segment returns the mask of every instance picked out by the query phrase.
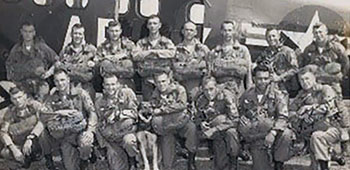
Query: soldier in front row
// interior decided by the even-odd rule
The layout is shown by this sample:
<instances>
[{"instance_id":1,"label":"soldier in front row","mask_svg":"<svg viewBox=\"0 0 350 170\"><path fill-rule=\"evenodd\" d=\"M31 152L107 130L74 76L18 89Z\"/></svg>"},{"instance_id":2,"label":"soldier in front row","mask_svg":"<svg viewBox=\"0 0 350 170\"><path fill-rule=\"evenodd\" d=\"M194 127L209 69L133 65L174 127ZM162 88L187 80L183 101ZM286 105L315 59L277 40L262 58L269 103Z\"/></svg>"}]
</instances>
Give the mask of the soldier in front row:
<instances>
[{"instance_id":1,"label":"soldier in front row","mask_svg":"<svg viewBox=\"0 0 350 170\"><path fill-rule=\"evenodd\" d=\"M151 107L152 118L151 123L153 129L159 137L160 143L161 152L164 170L170 170L174 169L173 165L175 156L175 147L176 137L174 136L179 136L185 139L185 146L189 153L188 168L190 170L195 170L195 155L197 148L197 139L196 128L195 124L191 120L189 114L187 114L187 99L186 92L185 88L173 80L171 71L163 71L156 73L153 75L156 87L153 93L150 101Z\"/></svg>"},{"instance_id":2,"label":"soldier in front row","mask_svg":"<svg viewBox=\"0 0 350 170\"><path fill-rule=\"evenodd\" d=\"M199 125L200 132L199 135L205 139L209 139L212 143L214 155L214 169L227 170L237 170L237 157L238 157L240 148L239 143L239 136L237 130L238 121L239 117L236 102L237 104L237 96L226 89L219 87L214 77L207 77L203 79L202 87L202 91L196 99L195 104L197 111L195 120L197 125Z\"/></svg>"},{"instance_id":3,"label":"soldier in front row","mask_svg":"<svg viewBox=\"0 0 350 170\"><path fill-rule=\"evenodd\" d=\"M107 159L110 170L127 170L135 168L135 157L138 152L137 147L137 142L135 134L137 127L136 123L138 118L137 113L138 102L133 91L125 85L120 84L115 74L105 74L103 82L103 95L97 98L96 103L96 107L99 118L98 130L96 134L98 143L98 147L101 150L105 149L105 155Z\"/></svg>"},{"instance_id":4,"label":"soldier in front row","mask_svg":"<svg viewBox=\"0 0 350 170\"><path fill-rule=\"evenodd\" d=\"M253 170L273 170L271 169L279 170L283 170L283 163L291 158L293 154L291 150L292 140L295 136L292 130L288 128L288 94L284 91L279 90L278 86L272 80L268 68L264 67L258 67L253 70L254 79L256 86L251 88L244 92L240 99L240 118L239 131L243 138L245 144L247 144L253 159Z\"/></svg>"},{"instance_id":5,"label":"soldier in front row","mask_svg":"<svg viewBox=\"0 0 350 170\"><path fill-rule=\"evenodd\" d=\"M37 160L41 156L42 152L42 148L44 144L42 138L44 127L42 123L39 119L39 114L43 111L45 111L43 105L39 102L30 98L24 91L16 87L12 87L9 93L10 93L12 105L9 106L6 111L4 117L4 122L1 123L1 127L0 136L1 140L5 146L1 151L1 156L9 162L10 168L14 169L25 168L29 168L31 162Z\"/></svg>"},{"instance_id":6,"label":"soldier in front row","mask_svg":"<svg viewBox=\"0 0 350 170\"><path fill-rule=\"evenodd\" d=\"M197 33L197 29L196 25L192 22L186 22L183 27L182 32L183 37L183 41L176 46L176 53L173 64L174 78L180 82L186 89L188 98L190 99L189 103L193 101L194 97L198 92L200 84L201 84L202 78L207 71L206 61L208 53L210 52L208 47L200 42L196 37Z\"/></svg>"},{"instance_id":7,"label":"soldier in front row","mask_svg":"<svg viewBox=\"0 0 350 170\"><path fill-rule=\"evenodd\" d=\"M88 92L79 87L75 87L71 82L67 72L63 69L55 69L54 76L54 82L56 87L52 89L48 98L45 102L45 104L50 111L46 114L41 115L44 124L49 133L52 146L52 148L57 148L61 150L64 165L67 170L77 170L81 169L81 166L86 166L91 155L93 142L94 142L94 135L96 131L98 120L95 110L94 104ZM85 160L85 164L80 161Z\"/></svg>"},{"instance_id":8,"label":"soldier in front row","mask_svg":"<svg viewBox=\"0 0 350 170\"><path fill-rule=\"evenodd\" d=\"M149 32L148 36L142 39L137 42L135 51L133 53L133 59L137 64L137 70L139 74L142 78L141 82L143 98L147 102L150 98L154 89L154 83L151 75L155 72L164 70L165 69L170 69L171 65L171 61L174 57L176 48L172 41L164 36L160 34L160 29L162 26L159 16L155 15L151 15L147 21L147 28Z\"/></svg>"},{"instance_id":9,"label":"soldier in front row","mask_svg":"<svg viewBox=\"0 0 350 170\"><path fill-rule=\"evenodd\" d=\"M247 47L239 43L240 33L238 23L231 21L225 21L221 26L221 33L223 37L223 43L215 47L212 51L212 53L207 62L210 63L209 68L210 71L217 80L218 84L223 84L233 93L239 96L247 89L252 86L251 71L251 58L250 53Z\"/></svg>"},{"instance_id":10,"label":"soldier in front row","mask_svg":"<svg viewBox=\"0 0 350 170\"><path fill-rule=\"evenodd\" d=\"M345 113L346 109L337 96L337 94L331 86L319 84L317 83L315 73L318 67L310 65L300 70L298 76L302 89L290 105L290 113L301 120L293 126L304 139L309 140L310 154L312 162L311 166L313 170L329 170L329 161L333 160L342 165L346 162L340 157L335 155L332 148L336 144L348 138L347 132L342 129L349 127L349 122L344 121L348 113Z\"/></svg>"},{"instance_id":11,"label":"soldier in front row","mask_svg":"<svg viewBox=\"0 0 350 170\"><path fill-rule=\"evenodd\" d=\"M122 29L121 24L117 21L109 21L107 28L107 40L101 44L98 48L97 53L95 60L97 63L97 68L99 73L102 77L106 74L114 74L117 76L118 80L121 84L126 85L131 89L135 89L135 84L133 80L134 74L134 67L132 59L131 53L135 48L135 44L130 40L126 37L122 36Z\"/></svg>"}]
</instances>

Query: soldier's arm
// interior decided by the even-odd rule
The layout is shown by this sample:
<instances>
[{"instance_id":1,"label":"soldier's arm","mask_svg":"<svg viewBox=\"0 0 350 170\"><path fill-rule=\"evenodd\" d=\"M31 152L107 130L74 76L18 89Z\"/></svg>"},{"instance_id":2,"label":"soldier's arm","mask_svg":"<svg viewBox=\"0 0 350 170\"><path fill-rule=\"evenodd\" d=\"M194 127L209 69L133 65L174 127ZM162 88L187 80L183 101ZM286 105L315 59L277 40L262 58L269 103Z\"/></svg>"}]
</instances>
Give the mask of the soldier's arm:
<instances>
[{"instance_id":1,"label":"soldier's arm","mask_svg":"<svg viewBox=\"0 0 350 170\"><path fill-rule=\"evenodd\" d=\"M54 50L49 47L46 43L43 43L42 45L43 49L44 54L45 52L45 57L47 58L44 58L48 61L49 67L55 64L57 60L58 62L59 58L59 57Z\"/></svg>"},{"instance_id":2,"label":"soldier's arm","mask_svg":"<svg viewBox=\"0 0 350 170\"><path fill-rule=\"evenodd\" d=\"M248 65L247 64L247 69L248 71L246 77L246 89L250 89L248 88L252 87L253 83L252 78L252 72L251 68L252 70L251 66L252 68L251 64L252 65L250 52L249 51L247 47L245 47L244 50L244 58L246 61Z\"/></svg>"},{"instance_id":3,"label":"soldier's arm","mask_svg":"<svg viewBox=\"0 0 350 170\"><path fill-rule=\"evenodd\" d=\"M285 81L286 80L288 80L296 74L298 70L298 64L297 57L295 53L292 49L287 49L286 54L288 56L286 56L291 67L288 71L285 72L280 75L280 78Z\"/></svg>"},{"instance_id":4,"label":"soldier's arm","mask_svg":"<svg viewBox=\"0 0 350 170\"><path fill-rule=\"evenodd\" d=\"M158 49L153 51L157 54L157 55L159 58L166 59L174 58L175 54L176 48L172 41L168 39L167 39L162 43L165 43L165 49Z\"/></svg>"},{"instance_id":5,"label":"soldier's arm","mask_svg":"<svg viewBox=\"0 0 350 170\"><path fill-rule=\"evenodd\" d=\"M12 121L11 120L10 115L11 113L9 109L7 107L6 113L5 111L4 123L3 121L0 125L1 130L0 128L0 136L2 143L6 146L14 145L13 141L10 135L9 134L9 128Z\"/></svg>"},{"instance_id":6,"label":"soldier's arm","mask_svg":"<svg viewBox=\"0 0 350 170\"><path fill-rule=\"evenodd\" d=\"M126 101L125 102L127 103L127 107L126 110L131 111L129 116L134 119L137 119L138 115L137 114L138 101L135 93L131 89L127 88L124 93L125 93L126 97Z\"/></svg>"},{"instance_id":7,"label":"soldier's arm","mask_svg":"<svg viewBox=\"0 0 350 170\"><path fill-rule=\"evenodd\" d=\"M344 46L343 46L339 43L335 43L334 48L336 49L334 49L336 53L338 56L338 61L342 66L342 71L343 75L347 75L347 72L348 74L350 68L350 64L348 56L346 54Z\"/></svg>"},{"instance_id":8,"label":"soldier's arm","mask_svg":"<svg viewBox=\"0 0 350 170\"><path fill-rule=\"evenodd\" d=\"M277 120L275 121L273 129L279 131L284 131L284 130L287 126L287 122L289 117L288 106L289 99L288 98L288 94L286 94L283 92L278 91L280 92L278 93L276 93L276 104L277 104L276 108L277 116Z\"/></svg>"},{"instance_id":9,"label":"soldier's arm","mask_svg":"<svg viewBox=\"0 0 350 170\"><path fill-rule=\"evenodd\" d=\"M98 120L98 119L94 104L89 94L89 93L82 89L81 88L81 93L84 107L87 112L89 113L88 118L88 131L95 132Z\"/></svg>"},{"instance_id":10,"label":"soldier's arm","mask_svg":"<svg viewBox=\"0 0 350 170\"><path fill-rule=\"evenodd\" d=\"M142 39L138 41L135 48L133 49L132 53L132 57L134 61L142 61L153 52L149 51L151 50L143 50L143 39Z\"/></svg>"},{"instance_id":11,"label":"soldier's arm","mask_svg":"<svg viewBox=\"0 0 350 170\"><path fill-rule=\"evenodd\" d=\"M18 77L16 77L15 70L16 72L14 65L15 65L14 62L15 62L14 59L16 56L16 49L19 48L17 43L11 50L5 64L6 66L7 79L13 81L18 79Z\"/></svg>"},{"instance_id":12,"label":"soldier's arm","mask_svg":"<svg viewBox=\"0 0 350 170\"><path fill-rule=\"evenodd\" d=\"M176 100L171 103L167 103L166 105L162 105L160 108L161 112L161 114L168 114L177 113L185 110L186 108L187 110L187 96L185 88L181 86L180 85L178 89L178 94L177 98L173 99Z\"/></svg>"}]
</instances>

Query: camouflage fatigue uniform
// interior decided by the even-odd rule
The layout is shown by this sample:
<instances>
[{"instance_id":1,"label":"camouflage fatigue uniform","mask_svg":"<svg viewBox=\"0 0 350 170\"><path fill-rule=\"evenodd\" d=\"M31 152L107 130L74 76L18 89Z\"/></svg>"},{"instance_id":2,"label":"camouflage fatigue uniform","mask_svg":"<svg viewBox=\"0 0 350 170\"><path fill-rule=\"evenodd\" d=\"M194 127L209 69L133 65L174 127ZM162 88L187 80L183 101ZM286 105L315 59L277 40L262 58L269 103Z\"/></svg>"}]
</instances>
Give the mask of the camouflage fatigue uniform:
<instances>
[{"instance_id":1,"label":"camouflage fatigue uniform","mask_svg":"<svg viewBox=\"0 0 350 170\"><path fill-rule=\"evenodd\" d=\"M156 88L153 93L150 102L153 109L159 108L162 112L158 115L154 115L151 123L153 130L161 137L159 137L161 148L164 170L172 170L175 156L175 142L176 140L175 135L179 135L180 137L185 138L185 145L187 149L190 153L196 153L197 143L196 128L195 124L191 121L188 114L186 113L187 99L185 88L176 82L172 82L168 89L165 93L161 93Z\"/></svg>"},{"instance_id":2,"label":"camouflage fatigue uniform","mask_svg":"<svg viewBox=\"0 0 350 170\"><path fill-rule=\"evenodd\" d=\"M239 131L242 136L244 141L248 144L251 155L252 153L253 165L253 170L262 170L260 169L268 170L273 169L273 163L277 162L282 163L290 159L293 154L291 150L292 141L295 137L294 132L288 128L288 93L280 91L276 84L268 86L264 94L260 94L255 87L251 88L243 93L240 99L240 113L241 119L239 127ZM265 138L272 130L276 130L277 134L274 139L272 148L266 146Z\"/></svg>"},{"instance_id":3,"label":"camouflage fatigue uniform","mask_svg":"<svg viewBox=\"0 0 350 170\"><path fill-rule=\"evenodd\" d=\"M37 98L43 99L44 95L48 94L49 90L49 86L47 82L40 77L55 63L58 58L56 53L42 40L35 40L34 47L31 48L30 51L26 50L23 43L17 43L12 49L6 62L7 79L14 82L18 85L23 86L26 93Z\"/></svg>"},{"instance_id":4,"label":"camouflage fatigue uniform","mask_svg":"<svg viewBox=\"0 0 350 170\"><path fill-rule=\"evenodd\" d=\"M22 166L14 158L12 152L9 148L10 145L14 145L18 147L22 153L22 148L29 135L33 135L37 138L32 139L32 151L30 155L25 157L25 161L24 164L29 164L36 159L41 155L45 146L44 140L42 140L43 131L44 127L39 118L39 113L44 109L42 104L32 99L28 99L25 107L21 109L13 105L11 105L7 108L4 116L4 120L1 124L1 131L0 133L2 141L6 147L1 150L1 156L10 162L7 163L11 167L16 169Z\"/></svg>"},{"instance_id":5,"label":"camouflage fatigue uniform","mask_svg":"<svg viewBox=\"0 0 350 170\"><path fill-rule=\"evenodd\" d=\"M171 65L171 61L174 57L176 48L171 40L163 36L161 36L158 41L154 44L152 44L148 37L142 39L137 42L135 51L133 53L133 59L137 64L137 71L142 78L142 93L145 100L149 100L151 96L154 89L152 74L159 70L170 69ZM157 50L157 52L149 55L145 55L144 53L150 50Z\"/></svg>"},{"instance_id":6,"label":"camouflage fatigue uniform","mask_svg":"<svg viewBox=\"0 0 350 170\"><path fill-rule=\"evenodd\" d=\"M195 96L198 92L200 84L201 84L202 78L207 71L206 62L207 56L209 52L208 47L203 44L197 39L195 39L195 44L193 50L186 46L182 43L178 44L173 64L174 76L186 89L189 100L192 101Z\"/></svg>"},{"instance_id":7,"label":"camouflage fatigue uniform","mask_svg":"<svg viewBox=\"0 0 350 170\"><path fill-rule=\"evenodd\" d=\"M290 48L286 46L282 45L277 48L273 48L269 47L257 58L256 62L258 65L258 67L265 67L269 68L270 72L273 74L275 74L280 77L279 85L281 90L287 90L293 96L295 96L297 92L300 88L298 84L297 78L295 75L297 71L298 67L298 64L297 57L294 51Z\"/></svg>"},{"instance_id":8,"label":"camouflage fatigue uniform","mask_svg":"<svg viewBox=\"0 0 350 170\"><path fill-rule=\"evenodd\" d=\"M301 115L301 123L298 125L301 127L298 132L303 139L310 140L310 147L312 162L311 167L312 165L313 170L318 170L318 161L331 161L332 147L335 144L348 139L348 134L343 128L349 127L348 114L347 116L346 108L341 100L338 99L336 93L333 88L328 85L318 84L309 91L301 90L299 93L290 105L290 111L292 115L297 114ZM306 122L305 120L310 120L311 119L311 123ZM308 109L303 109L307 107L311 107Z\"/></svg>"},{"instance_id":9,"label":"camouflage fatigue uniform","mask_svg":"<svg viewBox=\"0 0 350 170\"><path fill-rule=\"evenodd\" d=\"M92 84L92 80L94 75L93 72L93 66L89 66L88 63L90 60L92 63L93 57L94 57L96 52L96 48L91 44L83 44L82 46L82 50L79 52L75 51L73 46L72 44L68 44L60 53L60 61L59 59L60 65L58 65L66 70L67 70L71 80L71 82L77 85L79 84L84 90L88 91L91 97L94 98L95 94L95 91Z\"/></svg>"},{"instance_id":10,"label":"camouflage fatigue uniform","mask_svg":"<svg viewBox=\"0 0 350 170\"><path fill-rule=\"evenodd\" d=\"M84 143L80 141L83 131L89 128L94 132L97 125L97 118L94 105L92 100L88 92L79 87L74 87L72 83L68 94L60 94L56 89L51 90L51 94L45 102L47 107L52 111L51 115L43 115L42 119L50 134L52 146L52 150L58 149L58 147L61 151L64 165L67 170L80 170L80 159L87 160L92 152L92 143L90 144ZM68 119L68 121L63 122L66 124L58 124L59 128L67 128L62 131L50 130L49 126L57 122L54 121L60 121ZM77 111L70 113L75 113L67 117L59 118L58 112L64 110Z\"/></svg>"},{"instance_id":11,"label":"camouflage fatigue uniform","mask_svg":"<svg viewBox=\"0 0 350 170\"><path fill-rule=\"evenodd\" d=\"M336 82L332 82L331 86L335 88L338 92L340 96L342 96L341 87L342 76L347 75L348 72L350 67L349 60L345 53L345 48L338 42L337 41L330 38L331 39L327 40L326 45L320 53L318 47L315 42L313 42L308 46L306 48L303 53L300 57L299 61L301 67L312 64L319 66L321 69L325 70L325 66L330 63L339 63L341 66L341 72L339 73L342 73L341 79ZM333 74L335 73L331 73L329 74Z\"/></svg>"},{"instance_id":12,"label":"camouflage fatigue uniform","mask_svg":"<svg viewBox=\"0 0 350 170\"><path fill-rule=\"evenodd\" d=\"M216 47L212 50L212 55L209 60L209 63L213 63L209 67L210 72L213 74L217 81L221 84L225 84L226 88L228 88L232 93L240 95L245 91L245 85L248 89L252 84L251 71L251 57L249 51L247 47L238 43L232 45L232 49L227 47L225 48L220 45Z\"/></svg>"},{"instance_id":13,"label":"camouflage fatigue uniform","mask_svg":"<svg viewBox=\"0 0 350 170\"><path fill-rule=\"evenodd\" d=\"M135 134L137 127L136 123L137 121L137 101L136 96L130 88L121 86L116 92L115 95L111 96L111 97L104 95L98 98L96 102L96 107L100 121L99 119L97 138L99 145L99 147L108 149L106 155L109 165L110 170L129 170L128 154L131 157L135 157L137 153L137 142Z\"/></svg>"},{"instance_id":14,"label":"camouflage fatigue uniform","mask_svg":"<svg viewBox=\"0 0 350 170\"><path fill-rule=\"evenodd\" d=\"M216 132L214 132L213 137L209 139L213 142L214 161L214 169L227 170L231 170L237 169L237 157L239 153L239 137L237 131L238 119L239 117L237 108L236 103L235 95L230 92L229 90L220 88L218 93L216 97L211 102L202 92L198 97L196 101L195 105L198 110L198 112L196 116L197 124L204 122L209 123L210 128L216 128ZM205 129L201 129L201 133L205 133Z\"/></svg>"},{"instance_id":15,"label":"camouflage fatigue uniform","mask_svg":"<svg viewBox=\"0 0 350 170\"><path fill-rule=\"evenodd\" d=\"M108 39L98 47L97 51L97 55L95 60L98 62L98 66L100 74L102 75L107 73L111 73L116 75L121 83L129 86L129 88L135 89L135 85L133 80L134 74L134 67L133 62L131 56L131 52L135 49L135 45L132 41L125 37L122 37L118 45L119 46L113 47L113 46Z\"/></svg>"}]
</instances>

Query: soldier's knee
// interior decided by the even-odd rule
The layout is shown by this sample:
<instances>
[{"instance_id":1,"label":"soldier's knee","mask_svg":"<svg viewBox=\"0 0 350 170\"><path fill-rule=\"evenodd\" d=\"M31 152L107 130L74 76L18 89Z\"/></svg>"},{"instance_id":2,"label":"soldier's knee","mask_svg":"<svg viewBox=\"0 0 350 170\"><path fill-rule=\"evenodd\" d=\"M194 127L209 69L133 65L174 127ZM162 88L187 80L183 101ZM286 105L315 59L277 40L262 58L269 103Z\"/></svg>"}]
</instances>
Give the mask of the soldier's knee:
<instances>
[{"instance_id":1,"label":"soldier's knee","mask_svg":"<svg viewBox=\"0 0 350 170\"><path fill-rule=\"evenodd\" d=\"M123 137L123 141L125 145L133 145L137 143L137 139L135 135L133 134L128 134Z\"/></svg>"}]
</instances>

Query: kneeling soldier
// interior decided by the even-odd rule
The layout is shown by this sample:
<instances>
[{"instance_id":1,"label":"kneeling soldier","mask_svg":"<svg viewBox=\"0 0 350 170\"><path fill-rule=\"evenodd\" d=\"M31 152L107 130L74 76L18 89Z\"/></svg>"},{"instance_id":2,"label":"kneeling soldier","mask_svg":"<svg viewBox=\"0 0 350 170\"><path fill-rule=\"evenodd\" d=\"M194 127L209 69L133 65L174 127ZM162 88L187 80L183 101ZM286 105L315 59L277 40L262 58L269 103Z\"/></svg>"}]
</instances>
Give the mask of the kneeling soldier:
<instances>
[{"instance_id":1,"label":"kneeling soldier","mask_svg":"<svg viewBox=\"0 0 350 170\"><path fill-rule=\"evenodd\" d=\"M96 107L99 118L98 131L96 135L100 148L106 149L106 155L110 170L129 170L129 161L132 167L136 163L131 161L135 159L133 158L128 159L128 155L131 157L135 157L138 152L137 149L137 142L135 132L137 128L136 124L137 118L137 101L136 96L132 90L125 85L121 85L118 81L118 78L112 74L107 74L104 76L103 87L103 96L97 98Z\"/></svg>"},{"instance_id":2,"label":"kneeling soldier","mask_svg":"<svg viewBox=\"0 0 350 170\"><path fill-rule=\"evenodd\" d=\"M211 77L203 79L203 92L197 97L195 105L198 110L196 117L196 119L200 125L201 132L204 137L208 139L212 140L213 144L214 158L214 165L215 169L226 170L237 170L237 157L239 153L239 139L238 134L236 129L238 122L238 112L236 104L236 95L232 94L229 90L222 88L218 87L215 78Z\"/></svg>"},{"instance_id":3,"label":"kneeling soldier","mask_svg":"<svg viewBox=\"0 0 350 170\"><path fill-rule=\"evenodd\" d=\"M10 162L8 165L11 168L17 169L21 167L29 168L31 162L38 158L42 153L42 147L43 141L41 137L44 128L43 125L39 119L39 114L43 109L42 104L28 97L26 93L18 88L14 87L10 89L10 93L12 105L10 105L6 112L4 116L4 122L1 123L1 128L0 135L1 139L5 146L0 155Z\"/></svg>"},{"instance_id":4,"label":"kneeling soldier","mask_svg":"<svg viewBox=\"0 0 350 170\"><path fill-rule=\"evenodd\" d=\"M272 169L279 170L283 169L283 162L289 160L293 154L291 150L289 149L292 143L292 139L296 137L292 130L288 128L288 95L286 92L280 91L277 84L271 83L271 78L267 68L257 67L253 73L256 86L251 88L244 92L240 99L240 120L239 131L245 141L248 145L253 161L253 170L262 170L260 169L268 170Z\"/></svg>"}]
</instances>

